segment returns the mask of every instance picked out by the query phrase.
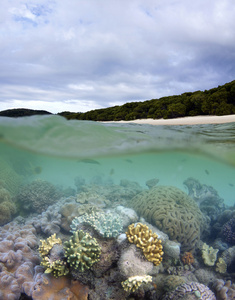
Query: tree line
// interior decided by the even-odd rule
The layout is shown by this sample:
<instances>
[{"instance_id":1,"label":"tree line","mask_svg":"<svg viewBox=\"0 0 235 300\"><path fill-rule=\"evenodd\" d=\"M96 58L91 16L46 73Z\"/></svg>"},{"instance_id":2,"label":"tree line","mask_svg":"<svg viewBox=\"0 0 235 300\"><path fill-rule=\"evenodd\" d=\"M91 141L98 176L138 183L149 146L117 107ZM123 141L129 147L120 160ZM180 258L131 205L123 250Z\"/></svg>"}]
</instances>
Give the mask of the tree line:
<instances>
[{"instance_id":1,"label":"tree line","mask_svg":"<svg viewBox=\"0 0 235 300\"><path fill-rule=\"evenodd\" d=\"M93 110L82 113L62 112L58 114L68 119L88 120L99 121L117 121L124 120L128 121L138 119L145 119L149 118L158 119L165 119L189 116L206 115L222 115L235 114L235 80L213 89L203 91L187 92L180 95L176 95L138 102L129 102L123 105L100 109Z\"/></svg>"}]
</instances>

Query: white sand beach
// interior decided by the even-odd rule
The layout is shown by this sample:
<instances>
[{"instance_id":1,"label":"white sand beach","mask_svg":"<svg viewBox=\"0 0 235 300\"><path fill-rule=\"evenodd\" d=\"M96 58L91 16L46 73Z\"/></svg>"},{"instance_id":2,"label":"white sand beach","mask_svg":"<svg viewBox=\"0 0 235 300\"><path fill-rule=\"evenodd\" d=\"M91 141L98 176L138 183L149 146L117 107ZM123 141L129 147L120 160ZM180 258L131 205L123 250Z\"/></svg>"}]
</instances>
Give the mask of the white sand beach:
<instances>
[{"instance_id":1,"label":"white sand beach","mask_svg":"<svg viewBox=\"0 0 235 300\"><path fill-rule=\"evenodd\" d=\"M131 121L117 121L117 123L135 123L140 124L161 125L185 125L206 124L218 124L235 122L235 114L231 115L217 116L197 116L180 118L170 119L139 119Z\"/></svg>"}]
</instances>

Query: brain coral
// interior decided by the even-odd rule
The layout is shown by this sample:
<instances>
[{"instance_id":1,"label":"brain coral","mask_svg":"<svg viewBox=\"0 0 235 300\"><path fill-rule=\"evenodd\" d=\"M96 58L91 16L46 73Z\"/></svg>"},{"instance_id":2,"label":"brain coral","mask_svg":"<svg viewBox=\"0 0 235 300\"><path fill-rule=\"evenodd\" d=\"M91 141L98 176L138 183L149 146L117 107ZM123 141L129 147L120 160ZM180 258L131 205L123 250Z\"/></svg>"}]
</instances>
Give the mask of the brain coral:
<instances>
[{"instance_id":1,"label":"brain coral","mask_svg":"<svg viewBox=\"0 0 235 300\"><path fill-rule=\"evenodd\" d=\"M92 238L88 233L84 233L82 230L78 231L80 230L74 232L72 238L64 243L65 255L66 258L67 256L67 261L70 265L76 269L78 269L82 272L90 268L93 264L99 260L100 252L100 248L95 238Z\"/></svg>"},{"instance_id":2,"label":"brain coral","mask_svg":"<svg viewBox=\"0 0 235 300\"><path fill-rule=\"evenodd\" d=\"M199 241L204 219L200 210L194 200L189 197L186 193L175 187L171 186L158 186L143 192L132 198L129 205L136 210L138 214L144 217L149 222L157 226L157 228L168 234L171 240L175 240L181 243L181 251L193 251L198 241Z\"/></svg>"}]
</instances>

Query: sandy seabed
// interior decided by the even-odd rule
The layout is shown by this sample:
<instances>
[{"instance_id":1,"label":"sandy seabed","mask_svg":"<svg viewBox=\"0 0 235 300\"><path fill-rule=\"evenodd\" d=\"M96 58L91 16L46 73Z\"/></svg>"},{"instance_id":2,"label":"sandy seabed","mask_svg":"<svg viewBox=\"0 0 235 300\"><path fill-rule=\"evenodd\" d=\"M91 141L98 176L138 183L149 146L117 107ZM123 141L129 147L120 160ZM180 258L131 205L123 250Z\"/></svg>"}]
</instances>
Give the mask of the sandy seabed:
<instances>
[{"instance_id":1,"label":"sandy seabed","mask_svg":"<svg viewBox=\"0 0 235 300\"><path fill-rule=\"evenodd\" d=\"M231 115L217 116L199 116L187 117L171 119L139 119L131 121L117 121L117 123L135 123L140 124L161 125L185 125L206 124L218 124L235 122L235 114Z\"/></svg>"}]
</instances>

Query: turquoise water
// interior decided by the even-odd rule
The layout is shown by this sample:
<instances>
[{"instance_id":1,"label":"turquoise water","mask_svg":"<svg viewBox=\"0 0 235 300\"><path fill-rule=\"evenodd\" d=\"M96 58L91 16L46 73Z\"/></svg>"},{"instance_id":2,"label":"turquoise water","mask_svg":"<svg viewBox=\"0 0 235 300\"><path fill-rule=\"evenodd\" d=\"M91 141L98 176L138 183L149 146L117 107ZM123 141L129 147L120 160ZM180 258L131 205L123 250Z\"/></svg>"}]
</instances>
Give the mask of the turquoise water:
<instances>
[{"instance_id":1,"label":"turquoise water","mask_svg":"<svg viewBox=\"0 0 235 300\"><path fill-rule=\"evenodd\" d=\"M185 126L158 126L131 124L101 123L86 121L68 121L61 117L55 116L38 116L18 119L0 118L0 143L1 159L6 160L23 179L27 181L38 179L47 180L64 188L69 187L74 188L74 179L78 176L83 177L87 182L95 180L104 183L110 183L119 184L120 180L125 179L139 183L142 187L146 188L145 182L150 179L155 178L159 179L159 185L173 185L187 191L183 183L188 177L192 177L207 185L214 187L226 204L231 205L235 204L235 123Z\"/></svg>"}]
</instances>

